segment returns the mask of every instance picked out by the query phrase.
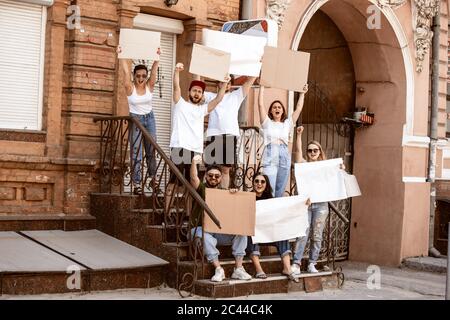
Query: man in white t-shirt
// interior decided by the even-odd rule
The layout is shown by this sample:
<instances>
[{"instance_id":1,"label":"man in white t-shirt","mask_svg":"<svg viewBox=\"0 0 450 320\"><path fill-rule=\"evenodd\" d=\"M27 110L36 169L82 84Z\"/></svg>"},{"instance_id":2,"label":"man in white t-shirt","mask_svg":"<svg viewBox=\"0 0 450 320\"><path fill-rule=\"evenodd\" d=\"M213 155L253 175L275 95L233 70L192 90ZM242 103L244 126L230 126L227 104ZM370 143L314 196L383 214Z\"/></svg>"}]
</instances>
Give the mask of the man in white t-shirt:
<instances>
[{"instance_id":1,"label":"man in white t-shirt","mask_svg":"<svg viewBox=\"0 0 450 320\"><path fill-rule=\"evenodd\" d=\"M226 83L221 83L219 92L215 98L208 103L202 103L205 86L205 82L196 80L192 81L189 88L189 101L184 100L181 96L181 91L179 81L179 74L184 68L183 63L177 63L174 73L173 88L173 96L172 129L170 142L171 156L172 160L188 181L190 180L190 167L192 159L196 154L203 154L203 149L204 117L213 110L222 100L224 96L226 88ZM172 184L176 180L175 175L172 175L170 181ZM228 76L225 80L228 82L229 78Z\"/></svg>"},{"instance_id":2,"label":"man in white t-shirt","mask_svg":"<svg viewBox=\"0 0 450 320\"><path fill-rule=\"evenodd\" d=\"M243 101L248 94L251 87L256 79L256 77L248 77L245 83L240 87L231 92L231 81L226 85L226 93L222 100L214 110L210 113L207 132L207 145L205 149L204 160L206 164L211 165L215 164L220 166L222 174L222 188L228 188L230 183L230 169L237 161L236 153L237 139L240 135L238 120L238 113ZM205 104L215 98L217 94L210 92L205 92ZM233 82L235 77L231 76Z\"/></svg>"}]
</instances>

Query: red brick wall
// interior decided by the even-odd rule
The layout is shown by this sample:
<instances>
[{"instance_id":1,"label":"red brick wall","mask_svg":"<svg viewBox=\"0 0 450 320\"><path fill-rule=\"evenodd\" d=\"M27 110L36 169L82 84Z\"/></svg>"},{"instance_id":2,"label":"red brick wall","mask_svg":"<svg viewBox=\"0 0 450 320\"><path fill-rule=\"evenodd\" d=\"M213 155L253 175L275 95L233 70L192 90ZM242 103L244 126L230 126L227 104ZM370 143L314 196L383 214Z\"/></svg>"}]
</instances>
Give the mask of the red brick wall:
<instances>
[{"instance_id":1,"label":"red brick wall","mask_svg":"<svg viewBox=\"0 0 450 320\"><path fill-rule=\"evenodd\" d=\"M55 0L55 4L49 9L46 33L43 111L43 132L36 134L36 139L20 132L10 132L0 135L0 144L16 145L18 140L25 148L0 148L0 216L4 215L55 214L84 215L89 214L89 193L99 191L94 169L98 158L100 126L92 121L95 116L117 114L121 108L116 105L126 100L121 91L117 89L119 77L115 50L120 27L128 27L132 18L139 10L146 13L181 19L191 24L179 38L184 40L176 56L189 56L191 42L199 39L199 31L204 26L219 30L224 21L239 20L239 0L198 0L194 2L180 1L177 5L170 8L164 5L163 1L147 0L125 0L121 1L101 0ZM67 5L77 4L81 11L81 30L68 30L65 25Z\"/></svg>"}]
</instances>

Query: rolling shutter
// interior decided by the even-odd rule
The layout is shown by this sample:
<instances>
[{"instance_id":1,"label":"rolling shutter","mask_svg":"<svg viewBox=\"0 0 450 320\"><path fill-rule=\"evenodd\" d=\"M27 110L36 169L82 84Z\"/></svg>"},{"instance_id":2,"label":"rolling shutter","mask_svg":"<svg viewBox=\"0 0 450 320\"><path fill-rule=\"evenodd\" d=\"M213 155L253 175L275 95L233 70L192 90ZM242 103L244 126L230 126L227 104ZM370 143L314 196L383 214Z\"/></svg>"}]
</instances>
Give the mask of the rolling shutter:
<instances>
[{"instance_id":1,"label":"rolling shutter","mask_svg":"<svg viewBox=\"0 0 450 320\"><path fill-rule=\"evenodd\" d=\"M175 64L176 52L176 35L180 34L184 31L184 27L182 21L148 14L139 13L134 19L134 28L138 29L161 32L161 51L159 67L158 80L155 86L153 94L153 108L155 116L157 131L157 137L158 143L165 152L170 155L170 147L169 149L171 129L171 116L173 88L173 72ZM152 61L148 64L151 66Z\"/></svg>"},{"instance_id":2,"label":"rolling shutter","mask_svg":"<svg viewBox=\"0 0 450 320\"><path fill-rule=\"evenodd\" d=\"M26 3L15 1L0 0L0 128L11 129L41 130L42 104L43 68L43 48L45 32L46 8L41 5Z\"/></svg>"},{"instance_id":3,"label":"rolling shutter","mask_svg":"<svg viewBox=\"0 0 450 320\"><path fill-rule=\"evenodd\" d=\"M162 147L166 154L170 154L169 145L170 141L171 127L172 89L173 84L172 83L175 53L175 35L168 33L161 33L161 52L159 67L158 81L155 86L153 93L153 109L155 114L158 144Z\"/></svg>"}]
</instances>

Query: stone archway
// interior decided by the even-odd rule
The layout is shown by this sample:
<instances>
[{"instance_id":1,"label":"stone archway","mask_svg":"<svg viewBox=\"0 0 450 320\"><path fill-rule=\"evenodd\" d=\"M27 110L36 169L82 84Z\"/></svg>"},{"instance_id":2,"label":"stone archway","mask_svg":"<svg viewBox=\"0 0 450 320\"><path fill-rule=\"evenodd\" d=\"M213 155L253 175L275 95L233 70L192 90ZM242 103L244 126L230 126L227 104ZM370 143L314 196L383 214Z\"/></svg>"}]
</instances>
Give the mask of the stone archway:
<instances>
[{"instance_id":1,"label":"stone archway","mask_svg":"<svg viewBox=\"0 0 450 320\"><path fill-rule=\"evenodd\" d=\"M354 199L352 209L350 249L350 259L397 266L405 255L421 255L427 253L427 222L423 214L426 207L426 192L422 192L414 201L420 214L414 216L420 223L417 227L417 237L415 243L411 243L410 232L406 228L412 206L406 200L407 188L403 182L404 158L403 141L405 135L413 135L414 107L414 70L407 38L397 15L390 8L383 8L381 18L381 29L371 30L367 28L367 8L374 2L366 0L316 0L305 8L305 4L292 4L286 20L286 27L281 28L281 38L291 36L291 49L297 50L304 31L313 15L319 9L335 23L347 41L351 54L355 72L356 106L365 106L375 113L376 122L372 127L356 132L355 139L354 171L364 195ZM410 20L410 8L405 8L400 17L404 21ZM293 104L293 94L289 93L289 103Z\"/></svg>"}]
</instances>

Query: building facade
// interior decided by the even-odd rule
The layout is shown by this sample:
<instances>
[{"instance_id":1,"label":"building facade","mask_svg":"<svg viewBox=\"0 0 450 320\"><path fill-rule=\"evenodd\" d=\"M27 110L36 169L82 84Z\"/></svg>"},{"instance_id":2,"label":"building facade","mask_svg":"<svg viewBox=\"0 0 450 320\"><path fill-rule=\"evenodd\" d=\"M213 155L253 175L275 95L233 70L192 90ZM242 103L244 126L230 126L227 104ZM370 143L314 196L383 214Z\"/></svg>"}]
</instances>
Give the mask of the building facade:
<instances>
[{"instance_id":1,"label":"building facade","mask_svg":"<svg viewBox=\"0 0 450 320\"><path fill-rule=\"evenodd\" d=\"M446 139L448 64L448 2L409 0L277 0L178 1L150 0L30 0L24 1L0 0L0 42L3 49L0 53L0 220L2 230L15 230L27 224L42 229L56 227L62 223L90 221L89 208L89 193L99 191L95 173L98 168L100 126L92 120L98 116L127 115L128 107L116 53L120 28L136 28L162 32L162 52L154 105L157 122L158 142L167 151L170 132L172 80L172 73L176 61L189 65L193 43L201 43L202 28L219 29L225 21L270 17L279 23L278 47L311 52L310 80L318 84L331 102L339 118L359 107L365 107L375 114L375 123L368 127L355 129L346 156L351 158L351 169L358 179L363 195L353 200L351 209L349 259L398 266L404 257L427 255L429 243L430 205L430 184L427 180L428 175L431 41L429 29L436 7L440 12L438 146L436 172L439 193L450 190L450 147ZM295 100L295 93L272 89L268 90L266 99L276 98L284 102L292 113ZM256 118L251 106L258 91L254 90L250 95L247 111L248 126L254 124ZM181 80L182 90L186 91L192 76L186 70Z\"/></svg>"}]
</instances>

